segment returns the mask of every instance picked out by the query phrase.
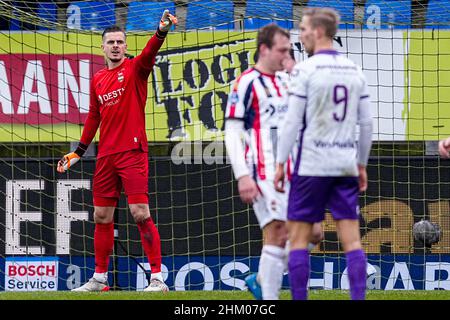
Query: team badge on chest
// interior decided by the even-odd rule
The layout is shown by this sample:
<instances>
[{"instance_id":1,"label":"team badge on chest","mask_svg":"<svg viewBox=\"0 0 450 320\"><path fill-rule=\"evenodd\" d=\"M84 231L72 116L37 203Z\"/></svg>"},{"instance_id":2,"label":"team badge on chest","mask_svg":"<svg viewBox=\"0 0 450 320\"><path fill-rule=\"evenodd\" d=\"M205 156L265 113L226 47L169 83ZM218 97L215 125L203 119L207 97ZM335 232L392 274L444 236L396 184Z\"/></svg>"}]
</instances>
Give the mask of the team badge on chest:
<instances>
[{"instance_id":1,"label":"team badge on chest","mask_svg":"<svg viewBox=\"0 0 450 320\"><path fill-rule=\"evenodd\" d=\"M118 78L117 78L119 82L123 82L124 78L124 76L122 72L123 71L119 71L117 74Z\"/></svg>"}]
</instances>

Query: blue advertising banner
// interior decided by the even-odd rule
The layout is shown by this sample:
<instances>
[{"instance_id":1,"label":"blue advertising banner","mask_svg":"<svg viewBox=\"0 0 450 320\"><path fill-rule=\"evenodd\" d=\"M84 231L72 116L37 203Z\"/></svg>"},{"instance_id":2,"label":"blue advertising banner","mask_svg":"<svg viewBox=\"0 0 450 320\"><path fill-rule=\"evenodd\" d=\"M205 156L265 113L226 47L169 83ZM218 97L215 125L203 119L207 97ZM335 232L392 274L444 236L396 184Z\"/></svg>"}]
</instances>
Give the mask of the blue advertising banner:
<instances>
[{"instance_id":1,"label":"blue advertising banner","mask_svg":"<svg viewBox=\"0 0 450 320\"><path fill-rule=\"evenodd\" d=\"M189 290L245 290L244 277L250 273L257 272L259 257L205 256L173 256L163 258L163 276L170 290L180 291ZM80 286L92 276L94 269L94 258L61 256L56 258L50 257L36 258L16 257L0 258L0 289L8 291L16 290L69 290ZM384 290L450 290L450 255L368 255L367 289ZM346 266L345 255L311 255L310 288L321 289L349 289ZM119 290L143 290L148 284L143 268L149 273L149 267L144 258L119 257L111 259L109 281L112 288ZM283 284L284 289L289 288L288 277L286 273ZM56 271L59 277L54 277Z\"/></svg>"},{"instance_id":2,"label":"blue advertising banner","mask_svg":"<svg viewBox=\"0 0 450 320\"><path fill-rule=\"evenodd\" d=\"M240 200L230 166L223 164L204 164L176 165L167 158L151 159L149 161L150 174L149 185L150 211L160 234L163 263L162 271L171 290L245 290L244 279L247 274L257 271L262 242L261 231L251 208ZM42 179L54 175L54 161L16 160L0 164L0 219L0 290L70 290L83 284L94 272L94 225L92 199L92 175L95 163L91 158L83 160L79 169L51 179ZM396 159L394 167L391 159L370 159L368 169L371 180L368 190L360 198L360 228L362 243L369 257L367 284L369 289L392 290L423 290L450 289L450 234L444 230L450 230L450 204L445 195L450 194L450 187L448 171L450 163L427 158ZM121 197L115 216L115 249L110 261L110 284L113 289L141 290L147 286L147 278L142 268L149 270L142 248L140 235L135 222L129 211L125 198ZM324 240L312 251L310 287L324 289L348 289L345 260L332 219L328 214L323 224ZM413 237L412 226L423 218L438 224L442 231L440 241L427 248ZM283 285L288 289L288 276Z\"/></svg>"}]
</instances>

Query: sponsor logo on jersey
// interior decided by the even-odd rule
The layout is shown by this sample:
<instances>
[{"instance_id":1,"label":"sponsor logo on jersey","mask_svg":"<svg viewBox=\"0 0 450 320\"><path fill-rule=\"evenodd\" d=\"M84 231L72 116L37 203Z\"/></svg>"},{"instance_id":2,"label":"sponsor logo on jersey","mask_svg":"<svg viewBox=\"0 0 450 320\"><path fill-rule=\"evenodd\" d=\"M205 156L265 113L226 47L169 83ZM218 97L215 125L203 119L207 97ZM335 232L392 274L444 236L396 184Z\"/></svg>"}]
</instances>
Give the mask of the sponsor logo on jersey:
<instances>
[{"instance_id":1,"label":"sponsor logo on jersey","mask_svg":"<svg viewBox=\"0 0 450 320\"><path fill-rule=\"evenodd\" d=\"M268 87L264 87L265 92L267 97L272 97L271 93Z\"/></svg>"},{"instance_id":2,"label":"sponsor logo on jersey","mask_svg":"<svg viewBox=\"0 0 450 320\"><path fill-rule=\"evenodd\" d=\"M120 97L123 93L125 89L126 88L119 88L119 89L112 91L102 95L98 95L98 99L100 103L102 105L110 100ZM111 104L114 104L118 102L115 102ZM110 105L109 103L108 105Z\"/></svg>"},{"instance_id":3,"label":"sponsor logo on jersey","mask_svg":"<svg viewBox=\"0 0 450 320\"><path fill-rule=\"evenodd\" d=\"M271 104L270 103L268 107L265 111L265 113L270 113L270 117L271 116L275 113L276 110L275 107Z\"/></svg>"},{"instance_id":4,"label":"sponsor logo on jersey","mask_svg":"<svg viewBox=\"0 0 450 320\"><path fill-rule=\"evenodd\" d=\"M278 105L278 107L277 112L279 113L283 113L287 112L288 109L288 105L286 104L282 104Z\"/></svg>"}]
</instances>

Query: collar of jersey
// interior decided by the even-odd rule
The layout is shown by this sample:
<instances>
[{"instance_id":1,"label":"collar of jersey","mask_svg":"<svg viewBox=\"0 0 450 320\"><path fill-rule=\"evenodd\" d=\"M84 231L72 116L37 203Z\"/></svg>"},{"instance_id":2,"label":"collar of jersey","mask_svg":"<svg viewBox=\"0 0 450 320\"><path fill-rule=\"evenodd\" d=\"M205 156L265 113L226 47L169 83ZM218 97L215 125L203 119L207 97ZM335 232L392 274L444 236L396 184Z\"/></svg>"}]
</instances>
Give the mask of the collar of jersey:
<instances>
[{"instance_id":1,"label":"collar of jersey","mask_svg":"<svg viewBox=\"0 0 450 320\"><path fill-rule=\"evenodd\" d=\"M324 54L337 55L339 54L336 50L330 49L326 50L321 50L315 53L314 55L319 54Z\"/></svg>"},{"instance_id":2,"label":"collar of jersey","mask_svg":"<svg viewBox=\"0 0 450 320\"><path fill-rule=\"evenodd\" d=\"M275 76L275 74L271 74L265 73L259 70L254 67L252 68L261 74L268 77L274 78Z\"/></svg>"},{"instance_id":3,"label":"collar of jersey","mask_svg":"<svg viewBox=\"0 0 450 320\"><path fill-rule=\"evenodd\" d=\"M117 70L119 67L124 67L122 66L126 63L124 62L128 59L125 59L121 64L111 69L109 69L106 65L106 70L109 72Z\"/></svg>"}]
</instances>

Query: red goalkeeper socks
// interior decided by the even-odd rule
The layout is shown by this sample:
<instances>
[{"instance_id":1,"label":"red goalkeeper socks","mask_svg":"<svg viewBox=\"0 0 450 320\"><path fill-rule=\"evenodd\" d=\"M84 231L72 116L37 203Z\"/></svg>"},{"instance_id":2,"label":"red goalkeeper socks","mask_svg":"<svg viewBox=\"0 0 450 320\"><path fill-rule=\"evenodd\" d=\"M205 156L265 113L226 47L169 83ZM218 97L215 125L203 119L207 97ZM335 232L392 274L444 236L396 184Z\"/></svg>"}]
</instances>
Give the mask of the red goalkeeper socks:
<instances>
[{"instance_id":1,"label":"red goalkeeper socks","mask_svg":"<svg viewBox=\"0 0 450 320\"><path fill-rule=\"evenodd\" d=\"M104 273L108 271L109 257L112 252L114 244L114 224L112 223L102 224L98 223L95 225L94 238L95 264L95 273Z\"/></svg>"},{"instance_id":2,"label":"red goalkeeper socks","mask_svg":"<svg viewBox=\"0 0 450 320\"><path fill-rule=\"evenodd\" d=\"M161 251L160 236L158 230L153 222L151 217L150 217L139 223L137 225L140 233L144 251L149 261L151 268L151 273L153 274L161 272Z\"/></svg>"}]
</instances>

